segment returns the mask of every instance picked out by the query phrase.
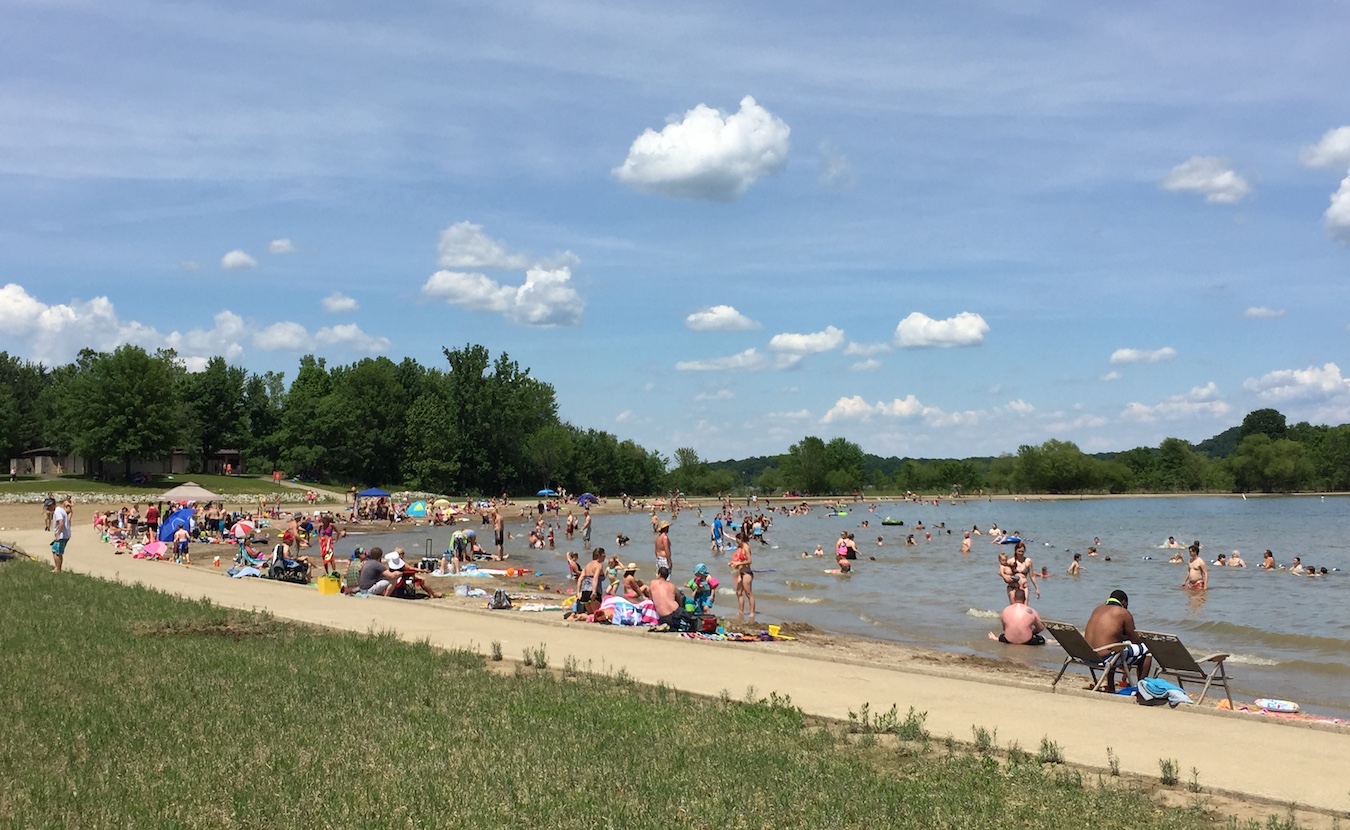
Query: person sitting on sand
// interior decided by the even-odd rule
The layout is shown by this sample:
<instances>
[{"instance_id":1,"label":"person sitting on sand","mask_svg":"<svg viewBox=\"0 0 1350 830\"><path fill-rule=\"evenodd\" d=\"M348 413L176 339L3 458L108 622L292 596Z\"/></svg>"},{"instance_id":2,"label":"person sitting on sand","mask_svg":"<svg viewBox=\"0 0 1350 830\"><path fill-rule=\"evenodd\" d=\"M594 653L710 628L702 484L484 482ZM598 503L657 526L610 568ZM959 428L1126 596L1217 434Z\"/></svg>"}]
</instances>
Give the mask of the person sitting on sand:
<instances>
[{"instance_id":1,"label":"person sitting on sand","mask_svg":"<svg viewBox=\"0 0 1350 830\"><path fill-rule=\"evenodd\" d=\"M1000 614L1002 633L996 635L992 632L987 633L990 639L1007 644L1034 645L1043 645L1045 640L1041 633L1044 628L1038 613L1027 604L1027 597L1024 589L1018 587L1013 593L1011 602Z\"/></svg>"},{"instance_id":2,"label":"person sitting on sand","mask_svg":"<svg viewBox=\"0 0 1350 830\"><path fill-rule=\"evenodd\" d=\"M629 563L623 568L622 587L622 596L626 599L635 602L647 597L648 591L643 582L636 577L638 567L636 563Z\"/></svg>"},{"instance_id":3,"label":"person sitting on sand","mask_svg":"<svg viewBox=\"0 0 1350 830\"><path fill-rule=\"evenodd\" d=\"M372 595L387 596L398 578L398 574L386 567L383 549L377 546L363 552L363 562L359 573L358 591Z\"/></svg>"},{"instance_id":4,"label":"person sitting on sand","mask_svg":"<svg viewBox=\"0 0 1350 830\"><path fill-rule=\"evenodd\" d=\"M694 631L694 622L692 616L687 613L680 599L675 585L669 581L670 570L663 566L658 568L656 577L648 584L649 594L658 615L657 631Z\"/></svg>"},{"instance_id":5,"label":"person sitting on sand","mask_svg":"<svg viewBox=\"0 0 1350 830\"><path fill-rule=\"evenodd\" d=\"M1128 666L1134 666L1139 680L1147 677L1151 666L1151 658L1136 629L1134 619L1128 608L1128 596L1122 589L1113 591L1103 604L1094 609L1084 630L1084 636L1090 646L1102 654L1109 645L1125 642L1131 644L1121 652L1122 658L1108 671L1103 690L1109 692L1115 691L1114 679L1116 664L1122 667L1122 680L1128 685Z\"/></svg>"}]
</instances>

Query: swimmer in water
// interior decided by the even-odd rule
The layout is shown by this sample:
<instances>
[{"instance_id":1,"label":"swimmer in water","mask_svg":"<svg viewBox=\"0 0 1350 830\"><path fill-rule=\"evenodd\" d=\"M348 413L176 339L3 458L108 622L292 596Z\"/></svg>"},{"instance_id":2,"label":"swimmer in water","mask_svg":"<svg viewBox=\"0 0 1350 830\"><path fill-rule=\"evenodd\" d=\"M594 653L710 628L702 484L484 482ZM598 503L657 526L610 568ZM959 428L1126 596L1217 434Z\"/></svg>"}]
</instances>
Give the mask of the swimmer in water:
<instances>
[{"instance_id":1,"label":"swimmer in water","mask_svg":"<svg viewBox=\"0 0 1350 830\"><path fill-rule=\"evenodd\" d=\"M1268 549L1263 552L1263 559L1260 565L1260 569L1271 570L1277 569L1278 567L1271 550Z\"/></svg>"},{"instance_id":2,"label":"swimmer in water","mask_svg":"<svg viewBox=\"0 0 1350 830\"><path fill-rule=\"evenodd\" d=\"M1097 549L1095 546L1089 546L1087 554L1090 557L1098 557Z\"/></svg>"},{"instance_id":3,"label":"swimmer in water","mask_svg":"<svg viewBox=\"0 0 1350 830\"><path fill-rule=\"evenodd\" d=\"M1245 562L1242 558L1239 551L1235 549L1228 559L1228 566L1236 568L1246 568Z\"/></svg>"},{"instance_id":4,"label":"swimmer in water","mask_svg":"<svg viewBox=\"0 0 1350 830\"><path fill-rule=\"evenodd\" d=\"M1075 577L1080 575L1083 571L1081 564L1081 554L1074 552L1072 561L1067 570L1067 574Z\"/></svg>"},{"instance_id":5,"label":"swimmer in water","mask_svg":"<svg viewBox=\"0 0 1350 830\"><path fill-rule=\"evenodd\" d=\"M1180 552L1174 554L1170 559L1169 557L1168 563L1173 564L1180 564L1184 562L1184 558Z\"/></svg>"},{"instance_id":6,"label":"swimmer in water","mask_svg":"<svg viewBox=\"0 0 1350 830\"><path fill-rule=\"evenodd\" d=\"M824 555L823 549L823 545L818 544L813 556L818 557L823 557Z\"/></svg>"},{"instance_id":7,"label":"swimmer in water","mask_svg":"<svg viewBox=\"0 0 1350 830\"><path fill-rule=\"evenodd\" d=\"M971 532L967 531L964 534L959 551L962 554L967 555L971 553Z\"/></svg>"}]
</instances>

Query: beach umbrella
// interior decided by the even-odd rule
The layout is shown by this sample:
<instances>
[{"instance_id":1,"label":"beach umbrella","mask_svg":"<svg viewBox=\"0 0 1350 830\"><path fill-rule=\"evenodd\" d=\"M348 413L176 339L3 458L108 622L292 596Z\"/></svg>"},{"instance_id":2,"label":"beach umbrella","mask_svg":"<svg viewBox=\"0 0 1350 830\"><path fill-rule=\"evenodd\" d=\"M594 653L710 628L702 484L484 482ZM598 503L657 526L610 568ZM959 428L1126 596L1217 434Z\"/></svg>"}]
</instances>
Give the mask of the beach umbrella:
<instances>
[{"instance_id":1,"label":"beach umbrella","mask_svg":"<svg viewBox=\"0 0 1350 830\"><path fill-rule=\"evenodd\" d=\"M406 513L409 517L421 518L427 516L428 512L428 507L426 501L422 500L417 500L408 506Z\"/></svg>"},{"instance_id":2,"label":"beach umbrella","mask_svg":"<svg viewBox=\"0 0 1350 830\"><path fill-rule=\"evenodd\" d=\"M183 508L169 515L161 524L158 535L159 542L171 542L176 531L181 527L191 531L194 513L193 508Z\"/></svg>"},{"instance_id":3,"label":"beach umbrella","mask_svg":"<svg viewBox=\"0 0 1350 830\"><path fill-rule=\"evenodd\" d=\"M233 525L232 532L235 537L241 539L251 536L256 531L256 526L253 522L246 520L240 520Z\"/></svg>"},{"instance_id":4,"label":"beach umbrella","mask_svg":"<svg viewBox=\"0 0 1350 830\"><path fill-rule=\"evenodd\" d=\"M451 506L452 503L446 498L438 498L433 502L434 506L439 507L446 507Z\"/></svg>"},{"instance_id":5,"label":"beach umbrella","mask_svg":"<svg viewBox=\"0 0 1350 830\"><path fill-rule=\"evenodd\" d=\"M556 491L548 488L539 490L537 493L538 496L554 496L558 495Z\"/></svg>"}]
</instances>

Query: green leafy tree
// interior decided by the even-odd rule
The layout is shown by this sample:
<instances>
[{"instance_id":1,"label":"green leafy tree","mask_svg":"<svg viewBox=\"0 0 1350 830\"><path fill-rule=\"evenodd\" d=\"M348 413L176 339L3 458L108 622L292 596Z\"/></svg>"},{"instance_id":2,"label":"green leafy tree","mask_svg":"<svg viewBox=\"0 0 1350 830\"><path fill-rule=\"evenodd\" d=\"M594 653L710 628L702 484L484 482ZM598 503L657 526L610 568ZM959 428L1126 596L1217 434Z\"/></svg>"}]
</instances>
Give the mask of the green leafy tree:
<instances>
[{"instance_id":1,"label":"green leafy tree","mask_svg":"<svg viewBox=\"0 0 1350 830\"><path fill-rule=\"evenodd\" d=\"M785 481L792 490L808 494L822 494L828 491L829 485L828 476L830 471L829 460L825 442L818 437L808 436L791 446L781 465Z\"/></svg>"},{"instance_id":2,"label":"green leafy tree","mask_svg":"<svg viewBox=\"0 0 1350 830\"><path fill-rule=\"evenodd\" d=\"M837 437L825 444L826 463L829 469L827 476L828 485L834 493L848 493L862 488L865 480L865 455L860 446L841 437Z\"/></svg>"},{"instance_id":3,"label":"green leafy tree","mask_svg":"<svg viewBox=\"0 0 1350 830\"><path fill-rule=\"evenodd\" d=\"M460 464L448 396L448 380L440 373L435 373L423 379L422 392L409 408L405 416L403 459L403 467L408 483L416 489L441 493L449 493L457 489Z\"/></svg>"},{"instance_id":4,"label":"green leafy tree","mask_svg":"<svg viewBox=\"0 0 1350 830\"><path fill-rule=\"evenodd\" d=\"M1240 441L1237 450L1228 460L1236 486L1242 490L1258 490L1262 492L1288 492L1295 489L1312 476L1314 469L1302 444L1290 439L1273 440L1263 432L1253 432Z\"/></svg>"},{"instance_id":5,"label":"green leafy tree","mask_svg":"<svg viewBox=\"0 0 1350 830\"><path fill-rule=\"evenodd\" d=\"M399 367L386 357L362 359L353 365L335 368L330 374L331 391L321 399L319 421L332 426L330 449L340 448L341 452L331 454L325 468L338 479L374 484L396 484L402 480L399 464L405 442L404 433L407 409L411 402L399 377Z\"/></svg>"},{"instance_id":6,"label":"green leafy tree","mask_svg":"<svg viewBox=\"0 0 1350 830\"><path fill-rule=\"evenodd\" d=\"M673 458L674 468L669 475L669 488L691 494L704 492L704 479L707 474L707 466L700 458L696 450L690 447L676 448ZM740 484L734 478L730 488L734 488Z\"/></svg>"},{"instance_id":7,"label":"green leafy tree","mask_svg":"<svg viewBox=\"0 0 1350 830\"><path fill-rule=\"evenodd\" d=\"M182 379L184 424L183 443L189 447L194 469L204 469L207 459L218 450L227 447L239 447L246 437L248 424L246 403L244 393L247 377L243 369L229 366L223 357L216 356L209 359L202 372L185 374Z\"/></svg>"},{"instance_id":8,"label":"green leafy tree","mask_svg":"<svg viewBox=\"0 0 1350 830\"><path fill-rule=\"evenodd\" d=\"M52 376L42 365L24 361L0 350L0 404L0 450L7 459L43 444L46 415L41 403L52 382Z\"/></svg>"},{"instance_id":9,"label":"green leafy tree","mask_svg":"<svg viewBox=\"0 0 1350 830\"><path fill-rule=\"evenodd\" d=\"M539 428L525 440L525 456L534 473L538 475L542 486L551 486L555 483L555 475L566 466L571 459L574 449L572 438L572 430L560 424L548 424Z\"/></svg>"},{"instance_id":10,"label":"green leafy tree","mask_svg":"<svg viewBox=\"0 0 1350 830\"><path fill-rule=\"evenodd\" d=\"M59 397L63 433L68 435L74 452L101 465L105 461L121 460L129 477L132 461L167 457L179 437L175 380L179 370L174 352L162 350L152 355L137 346L125 345L110 353L82 350L71 373L64 378Z\"/></svg>"},{"instance_id":11,"label":"green leafy tree","mask_svg":"<svg viewBox=\"0 0 1350 830\"><path fill-rule=\"evenodd\" d=\"M1182 439L1170 437L1164 439L1159 446L1157 465L1157 471L1159 488L1166 491L1181 492L1195 491L1202 487L1205 459L1193 447L1190 443Z\"/></svg>"},{"instance_id":12,"label":"green leafy tree","mask_svg":"<svg viewBox=\"0 0 1350 830\"><path fill-rule=\"evenodd\" d=\"M335 438L335 426L332 422L333 410L326 400L332 391L332 381L324 359L305 354L301 359L297 374L286 395L280 427L281 462L289 473L321 476L324 472L325 466L338 444Z\"/></svg>"},{"instance_id":13,"label":"green leafy tree","mask_svg":"<svg viewBox=\"0 0 1350 830\"><path fill-rule=\"evenodd\" d=\"M1239 444L1247 437L1254 434L1263 434L1273 439L1285 438L1287 430L1286 417L1277 410L1272 408L1253 410L1244 419L1239 428L1238 437Z\"/></svg>"},{"instance_id":14,"label":"green leafy tree","mask_svg":"<svg viewBox=\"0 0 1350 830\"><path fill-rule=\"evenodd\" d=\"M245 382L243 393L243 407L246 426L241 448L245 466L259 473L281 469L283 411L287 394L283 374L278 372L267 372L263 374L251 374Z\"/></svg>"}]
</instances>

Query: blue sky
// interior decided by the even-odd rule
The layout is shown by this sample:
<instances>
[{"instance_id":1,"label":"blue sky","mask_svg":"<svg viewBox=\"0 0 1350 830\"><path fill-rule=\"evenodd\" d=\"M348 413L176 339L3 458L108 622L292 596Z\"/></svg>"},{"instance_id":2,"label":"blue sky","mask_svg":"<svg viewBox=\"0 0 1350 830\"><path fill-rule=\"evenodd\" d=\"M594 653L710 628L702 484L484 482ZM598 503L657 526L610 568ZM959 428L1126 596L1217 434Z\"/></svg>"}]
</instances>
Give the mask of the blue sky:
<instances>
[{"instance_id":1,"label":"blue sky","mask_svg":"<svg viewBox=\"0 0 1350 830\"><path fill-rule=\"evenodd\" d=\"M440 347L479 343L507 353L557 388L562 417L667 452L690 445L710 459L780 452L805 435L844 436L881 455L960 456L1001 453L1056 437L1093 451L1207 438L1263 405L1318 423L1350 422L1350 203L1349 6L1311 1L1291 10L1256 4L1143 3L1111 8L1062 3L976 4L683 3L627 8L595 3L326 3L0 2L0 348L43 362L68 361L81 346L172 346L193 366L215 353L251 370L287 370L308 350L341 364L379 353L441 366Z\"/></svg>"}]
</instances>

